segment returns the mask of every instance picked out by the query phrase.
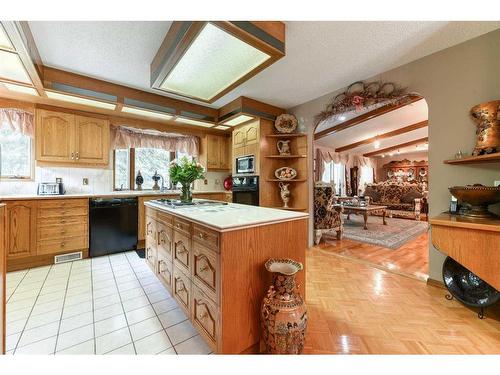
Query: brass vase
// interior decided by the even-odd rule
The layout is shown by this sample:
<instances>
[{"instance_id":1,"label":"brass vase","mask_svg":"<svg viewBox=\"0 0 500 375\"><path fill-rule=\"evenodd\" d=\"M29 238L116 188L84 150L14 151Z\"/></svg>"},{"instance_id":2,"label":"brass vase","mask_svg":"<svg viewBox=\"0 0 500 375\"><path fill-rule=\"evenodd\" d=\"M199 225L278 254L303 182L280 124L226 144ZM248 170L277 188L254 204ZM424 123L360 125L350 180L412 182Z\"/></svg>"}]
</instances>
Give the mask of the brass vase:
<instances>
[{"instance_id":1,"label":"brass vase","mask_svg":"<svg viewBox=\"0 0 500 375\"><path fill-rule=\"evenodd\" d=\"M472 154L475 156L493 153L500 152L500 100L496 100L474 106L471 110L471 114L475 121L477 126L476 135L477 136L476 145Z\"/></svg>"},{"instance_id":2,"label":"brass vase","mask_svg":"<svg viewBox=\"0 0 500 375\"><path fill-rule=\"evenodd\" d=\"M273 282L263 300L261 308L262 342L267 353L274 354L298 354L302 352L304 346L307 323L307 311L305 303L299 293L295 280L296 273L303 269L303 264L289 259L269 259L265 264L266 270L272 273Z\"/></svg>"}]
</instances>

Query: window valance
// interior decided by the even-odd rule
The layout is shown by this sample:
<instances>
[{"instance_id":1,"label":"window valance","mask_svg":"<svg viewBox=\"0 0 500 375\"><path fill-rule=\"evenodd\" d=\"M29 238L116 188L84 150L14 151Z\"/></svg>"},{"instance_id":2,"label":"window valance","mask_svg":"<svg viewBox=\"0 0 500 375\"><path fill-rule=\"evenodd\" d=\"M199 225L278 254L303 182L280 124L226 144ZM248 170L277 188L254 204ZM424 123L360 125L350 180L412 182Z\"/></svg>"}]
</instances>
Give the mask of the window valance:
<instances>
[{"instance_id":1,"label":"window valance","mask_svg":"<svg viewBox=\"0 0 500 375\"><path fill-rule=\"evenodd\" d=\"M5 127L29 137L34 138L34 117L33 113L25 111L20 109L12 108L0 108L0 129Z\"/></svg>"},{"instance_id":2,"label":"window valance","mask_svg":"<svg viewBox=\"0 0 500 375\"><path fill-rule=\"evenodd\" d=\"M124 126L114 126L111 130L112 149L135 148L155 148L173 152L179 151L195 157L199 155L199 138L195 136L187 136L175 133L168 133L150 129L142 129Z\"/></svg>"}]
</instances>

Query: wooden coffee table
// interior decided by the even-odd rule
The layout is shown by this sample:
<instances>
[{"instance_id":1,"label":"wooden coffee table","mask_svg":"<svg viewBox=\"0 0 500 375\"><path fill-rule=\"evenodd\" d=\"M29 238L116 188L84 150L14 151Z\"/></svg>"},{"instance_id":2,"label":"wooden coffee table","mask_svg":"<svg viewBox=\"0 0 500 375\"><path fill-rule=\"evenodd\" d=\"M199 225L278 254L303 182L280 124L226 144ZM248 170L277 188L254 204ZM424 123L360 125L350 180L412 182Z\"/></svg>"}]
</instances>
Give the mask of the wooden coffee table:
<instances>
[{"instance_id":1,"label":"wooden coffee table","mask_svg":"<svg viewBox=\"0 0 500 375\"><path fill-rule=\"evenodd\" d=\"M387 206L369 205L371 206L355 206L341 205L337 204L334 206L338 206L343 208L343 213L347 214L347 220L351 219L350 218L350 214L354 214L363 215L364 219L364 229L367 230L367 223L369 214L377 212L382 212L383 225L387 225L386 220L386 212Z\"/></svg>"}]
</instances>

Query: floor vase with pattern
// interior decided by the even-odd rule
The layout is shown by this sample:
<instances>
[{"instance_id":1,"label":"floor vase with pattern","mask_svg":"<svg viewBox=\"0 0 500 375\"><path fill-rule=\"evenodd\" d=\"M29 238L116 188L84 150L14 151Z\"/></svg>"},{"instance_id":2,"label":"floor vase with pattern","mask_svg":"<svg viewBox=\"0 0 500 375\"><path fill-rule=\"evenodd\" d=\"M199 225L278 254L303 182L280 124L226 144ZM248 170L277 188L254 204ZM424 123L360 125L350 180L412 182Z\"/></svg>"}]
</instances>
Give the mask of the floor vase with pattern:
<instances>
[{"instance_id":1,"label":"floor vase with pattern","mask_svg":"<svg viewBox=\"0 0 500 375\"><path fill-rule=\"evenodd\" d=\"M265 264L266 270L272 273L273 283L269 288L266 296L264 297L261 308L262 342L264 350L268 353L275 354L298 354L302 352L304 346L307 323L307 311L306 306L298 291L298 287L295 281L295 276L297 272L303 269L303 264L289 259L269 259Z\"/></svg>"}]
</instances>

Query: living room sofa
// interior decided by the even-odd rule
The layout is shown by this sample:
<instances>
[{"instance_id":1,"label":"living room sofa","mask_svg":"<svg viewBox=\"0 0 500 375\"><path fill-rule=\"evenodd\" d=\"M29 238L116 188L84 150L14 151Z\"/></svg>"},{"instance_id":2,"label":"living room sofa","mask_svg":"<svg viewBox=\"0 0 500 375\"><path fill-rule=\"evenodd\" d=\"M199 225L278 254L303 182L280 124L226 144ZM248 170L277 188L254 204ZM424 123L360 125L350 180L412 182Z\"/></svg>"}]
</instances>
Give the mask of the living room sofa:
<instances>
[{"instance_id":1,"label":"living room sofa","mask_svg":"<svg viewBox=\"0 0 500 375\"><path fill-rule=\"evenodd\" d=\"M370 198L370 204L387 206L387 214L389 217L412 218L410 219L420 220L421 203L424 196L422 189L418 184L407 183L405 182L400 183L392 181L384 181L384 182L368 184L365 186L364 196Z\"/></svg>"}]
</instances>

